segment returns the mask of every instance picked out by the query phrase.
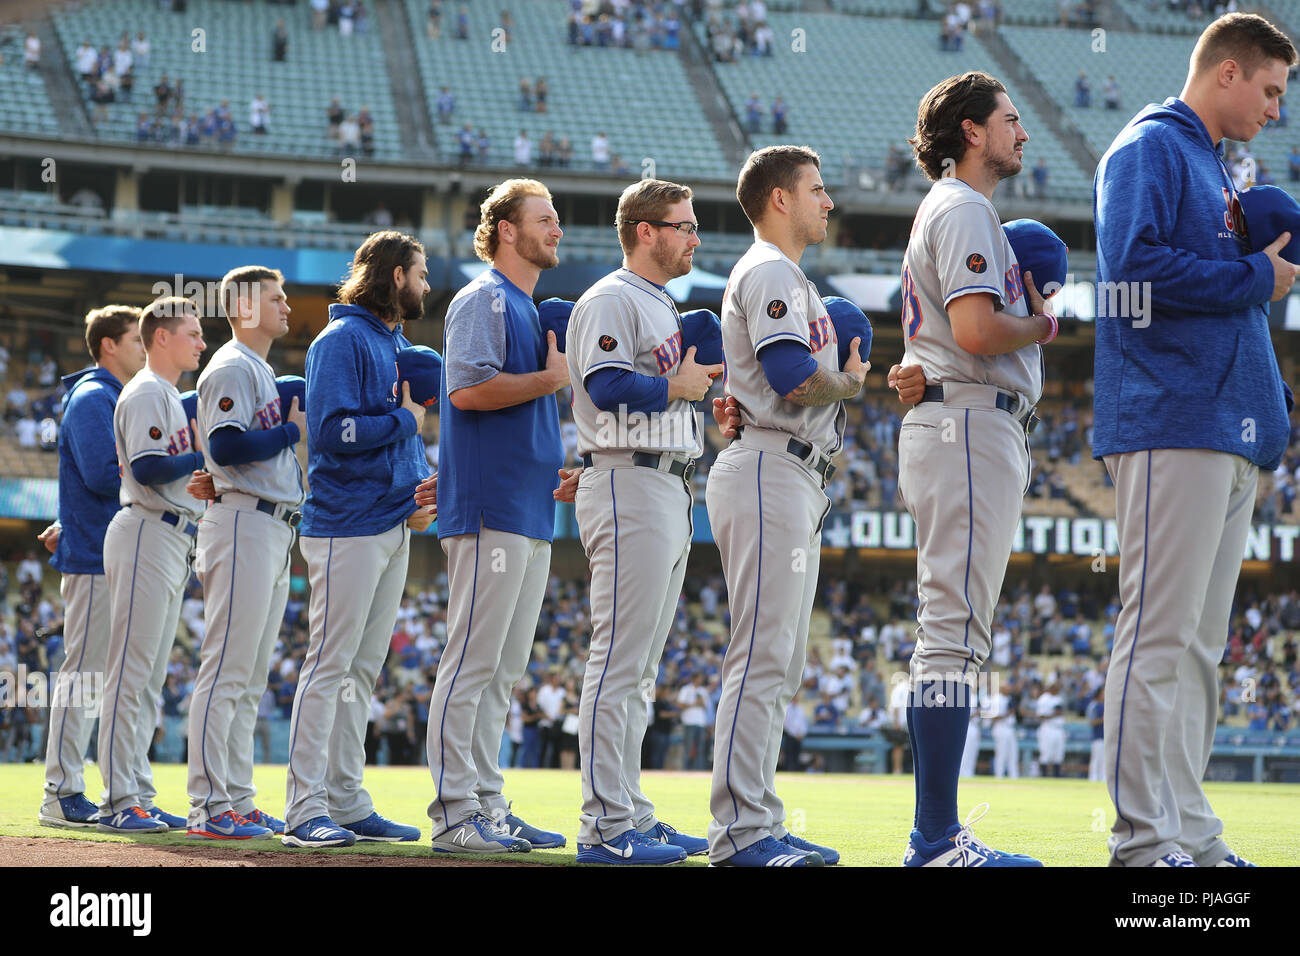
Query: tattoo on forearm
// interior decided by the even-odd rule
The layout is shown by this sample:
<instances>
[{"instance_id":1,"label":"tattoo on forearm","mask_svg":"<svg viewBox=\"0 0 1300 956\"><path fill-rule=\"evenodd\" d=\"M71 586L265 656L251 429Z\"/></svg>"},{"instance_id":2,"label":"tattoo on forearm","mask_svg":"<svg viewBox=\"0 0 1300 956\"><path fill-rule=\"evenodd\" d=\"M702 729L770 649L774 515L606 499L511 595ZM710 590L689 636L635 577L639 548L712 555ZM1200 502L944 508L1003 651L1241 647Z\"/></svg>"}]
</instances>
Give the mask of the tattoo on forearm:
<instances>
[{"instance_id":1,"label":"tattoo on forearm","mask_svg":"<svg viewBox=\"0 0 1300 956\"><path fill-rule=\"evenodd\" d=\"M819 368L805 382L798 386L786 397L792 402L801 406L812 407L828 405L856 395L861 387L861 382L852 374L841 372L833 372Z\"/></svg>"}]
</instances>

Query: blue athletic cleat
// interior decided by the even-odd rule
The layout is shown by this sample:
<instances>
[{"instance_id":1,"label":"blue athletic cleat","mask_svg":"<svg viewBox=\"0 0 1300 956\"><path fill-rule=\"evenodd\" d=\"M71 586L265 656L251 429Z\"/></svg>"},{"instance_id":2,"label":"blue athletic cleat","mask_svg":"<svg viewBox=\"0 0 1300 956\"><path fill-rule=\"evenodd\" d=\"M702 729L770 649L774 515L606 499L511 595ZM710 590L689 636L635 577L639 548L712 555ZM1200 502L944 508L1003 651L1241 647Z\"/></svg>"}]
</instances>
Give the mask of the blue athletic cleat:
<instances>
[{"instance_id":1,"label":"blue athletic cleat","mask_svg":"<svg viewBox=\"0 0 1300 956\"><path fill-rule=\"evenodd\" d=\"M283 835L285 828L284 822L256 808L254 808L246 817L250 822L266 828L271 831L271 835Z\"/></svg>"},{"instance_id":2,"label":"blue athletic cleat","mask_svg":"<svg viewBox=\"0 0 1300 956\"><path fill-rule=\"evenodd\" d=\"M227 840L244 840L268 837L272 835L270 830L230 811L226 811L214 818L209 819L200 825L188 828L187 837L194 839Z\"/></svg>"},{"instance_id":3,"label":"blue athletic cleat","mask_svg":"<svg viewBox=\"0 0 1300 956\"><path fill-rule=\"evenodd\" d=\"M683 848L665 843L657 839L642 834L633 828L608 841L597 844L578 844L577 863L637 865L669 865L686 861L687 853Z\"/></svg>"},{"instance_id":4,"label":"blue athletic cleat","mask_svg":"<svg viewBox=\"0 0 1300 956\"><path fill-rule=\"evenodd\" d=\"M904 858L904 865L910 867L933 866L962 867L1042 867L1041 862L1029 856L996 851L974 837L971 827L988 811L988 803L983 803L974 808L963 824L953 824L939 841L932 842L926 841L919 830L913 828Z\"/></svg>"},{"instance_id":5,"label":"blue athletic cleat","mask_svg":"<svg viewBox=\"0 0 1300 956\"><path fill-rule=\"evenodd\" d=\"M318 816L291 830L287 828L281 842L284 846L309 848L320 847L353 846L357 838L352 831L340 827L327 816Z\"/></svg>"},{"instance_id":6,"label":"blue athletic cleat","mask_svg":"<svg viewBox=\"0 0 1300 956\"><path fill-rule=\"evenodd\" d=\"M717 867L774 867L781 868L804 867L821 867L826 864L819 852L809 852L791 846L772 837L768 836L725 859L709 865Z\"/></svg>"},{"instance_id":7,"label":"blue athletic cleat","mask_svg":"<svg viewBox=\"0 0 1300 956\"><path fill-rule=\"evenodd\" d=\"M97 824L97 829L102 832L126 835L159 834L168 832L168 826L163 822L155 818L141 808L137 806L109 815L100 817Z\"/></svg>"},{"instance_id":8,"label":"blue athletic cleat","mask_svg":"<svg viewBox=\"0 0 1300 956\"><path fill-rule=\"evenodd\" d=\"M1152 867L1196 867L1197 865L1191 856L1181 851L1176 851L1159 858L1147 866Z\"/></svg>"},{"instance_id":9,"label":"blue athletic cleat","mask_svg":"<svg viewBox=\"0 0 1300 956\"><path fill-rule=\"evenodd\" d=\"M672 827L660 821L648 831L642 831L642 835L665 844L679 847L685 850L688 856L694 856L707 853L709 844L707 839L681 834Z\"/></svg>"},{"instance_id":10,"label":"blue athletic cleat","mask_svg":"<svg viewBox=\"0 0 1300 956\"><path fill-rule=\"evenodd\" d=\"M1216 864L1217 867L1232 867L1257 868L1257 865L1241 857L1230 851L1228 856L1223 860Z\"/></svg>"},{"instance_id":11,"label":"blue athletic cleat","mask_svg":"<svg viewBox=\"0 0 1300 956\"><path fill-rule=\"evenodd\" d=\"M565 847L567 842L565 836L556 832L545 831L531 825L509 811L509 806L501 824L510 836L526 840L533 849L548 849Z\"/></svg>"},{"instance_id":12,"label":"blue athletic cleat","mask_svg":"<svg viewBox=\"0 0 1300 956\"><path fill-rule=\"evenodd\" d=\"M39 824L46 826L65 828L96 828L99 818L99 809L84 796L83 792L71 796L61 797L42 806L39 816Z\"/></svg>"},{"instance_id":13,"label":"blue athletic cleat","mask_svg":"<svg viewBox=\"0 0 1300 956\"><path fill-rule=\"evenodd\" d=\"M359 821L342 825L344 829L348 830L355 834L357 842L411 842L420 839L420 831L417 827L399 824L382 817L375 811L371 815Z\"/></svg>"},{"instance_id":14,"label":"blue athletic cleat","mask_svg":"<svg viewBox=\"0 0 1300 956\"><path fill-rule=\"evenodd\" d=\"M170 830L182 830L187 828L187 822L186 818L166 813L157 807L151 807L146 811L150 817L162 823Z\"/></svg>"},{"instance_id":15,"label":"blue athletic cleat","mask_svg":"<svg viewBox=\"0 0 1300 956\"><path fill-rule=\"evenodd\" d=\"M826 866L838 864L841 855L834 849L818 845L787 832L786 836L779 841L792 848L806 852L814 852L821 856Z\"/></svg>"}]
</instances>

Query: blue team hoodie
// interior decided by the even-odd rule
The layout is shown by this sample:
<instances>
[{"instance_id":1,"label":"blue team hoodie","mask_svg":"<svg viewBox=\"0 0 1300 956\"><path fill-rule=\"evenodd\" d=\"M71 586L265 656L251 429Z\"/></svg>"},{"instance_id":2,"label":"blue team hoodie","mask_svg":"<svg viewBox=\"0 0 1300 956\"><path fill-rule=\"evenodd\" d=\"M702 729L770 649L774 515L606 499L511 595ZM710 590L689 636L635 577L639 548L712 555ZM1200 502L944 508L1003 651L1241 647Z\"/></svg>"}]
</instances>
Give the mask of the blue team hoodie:
<instances>
[{"instance_id":1,"label":"blue team hoodie","mask_svg":"<svg viewBox=\"0 0 1300 956\"><path fill-rule=\"evenodd\" d=\"M300 533L307 537L344 537L376 535L395 527L416 510L413 496L416 485L430 473L413 413L401 407L396 358L397 351L410 345L398 326L393 330L363 307L335 303L329 306L330 321L308 349L306 365L309 494L304 505Z\"/></svg>"},{"instance_id":2,"label":"blue team hoodie","mask_svg":"<svg viewBox=\"0 0 1300 956\"><path fill-rule=\"evenodd\" d=\"M103 574L103 542L109 522L119 509L120 478L113 428L114 409L123 386L109 371L97 366L92 366L62 377L67 390L62 423L58 439L59 462L58 479L60 538L50 564L64 574Z\"/></svg>"},{"instance_id":3,"label":"blue team hoodie","mask_svg":"<svg viewBox=\"0 0 1300 956\"><path fill-rule=\"evenodd\" d=\"M1094 186L1094 215L1098 246L1094 413L1094 456L1159 448L1209 449L1242 456L1264 469L1275 468L1288 445L1290 390L1283 382L1271 342L1264 308L1273 290L1273 272L1265 253L1250 254L1244 218L1232 181L1203 123L1185 103L1171 96L1163 105L1149 104L1121 131L1098 165ZM1126 311L1107 283L1119 283L1126 289L1150 288L1145 318L1138 318L1132 299L1125 315L1107 314Z\"/></svg>"}]
</instances>

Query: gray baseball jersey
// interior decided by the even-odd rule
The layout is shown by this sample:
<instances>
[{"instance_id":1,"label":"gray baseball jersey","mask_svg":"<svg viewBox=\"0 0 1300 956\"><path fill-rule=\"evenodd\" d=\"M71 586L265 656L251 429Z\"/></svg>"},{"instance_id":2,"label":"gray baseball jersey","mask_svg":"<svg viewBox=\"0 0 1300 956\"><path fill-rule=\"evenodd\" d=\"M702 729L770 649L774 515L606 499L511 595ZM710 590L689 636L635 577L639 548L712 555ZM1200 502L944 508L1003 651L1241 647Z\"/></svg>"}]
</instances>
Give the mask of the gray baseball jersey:
<instances>
[{"instance_id":1,"label":"gray baseball jersey","mask_svg":"<svg viewBox=\"0 0 1300 956\"><path fill-rule=\"evenodd\" d=\"M124 506L133 504L156 511L173 511L197 521L201 505L184 490L189 478L188 473L167 484L144 485L135 480L130 464L145 456L186 454L193 451L188 421L176 387L145 366L123 389L114 412L114 430L121 481L120 502Z\"/></svg>"},{"instance_id":2,"label":"gray baseball jersey","mask_svg":"<svg viewBox=\"0 0 1300 956\"><path fill-rule=\"evenodd\" d=\"M628 414L624 428L618 428L618 416L595 407L586 389L587 377L604 368L622 369L652 376L674 375L683 355L680 317L675 303L665 290L627 269L620 269L597 282L576 303L569 320L566 351L573 391L573 416L578 428L579 452L625 449L678 453L695 459L703 452L692 403L682 398L670 403L665 411L655 413L642 428L635 413Z\"/></svg>"},{"instance_id":3,"label":"gray baseball jersey","mask_svg":"<svg viewBox=\"0 0 1300 956\"><path fill-rule=\"evenodd\" d=\"M294 508L303 501L301 468L291 445L269 459L224 467L206 455L220 502L212 503L199 524L195 568L204 586L205 632L189 710L189 825L193 833L224 838L232 825L214 822L228 810L245 817L255 809L252 778L256 711L267 682L269 661L283 618L289 587L289 560L294 530L281 518L257 510L258 498ZM282 425L279 395L270 364L234 338L217 350L198 381L198 427L209 443L216 430L232 426L243 432L269 429Z\"/></svg>"},{"instance_id":4,"label":"gray baseball jersey","mask_svg":"<svg viewBox=\"0 0 1300 956\"><path fill-rule=\"evenodd\" d=\"M742 424L783 430L833 455L840 449L846 418L842 403L813 407L800 406L777 394L768 383L758 354L764 346L781 340L796 341L808 347L821 369L840 372L836 334L816 287L796 264L771 243L758 239L732 269L724 295L721 324L726 365L725 390L737 398Z\"/></svg>"},{"instance_id":5,"label":"gray baseball jersey","mask_svg":"<svg viewBox=\"0 0 1300 956\"><path fill-rule=\"evenodd\" d=\"M640 788L640 757L647 720L644 692L652 688L681 590L690 548L692 493L682 477L632 463L628 450L667 451L694 459L702 452L691 403L681 399L648 416L646 435L639 436L636 429L613 429L619 416L596 409L585 387L589 376L602 368L620 368L655 377L674 374L682 355L680 318L675 304L664 290L627 269L619 269L593 285L576 303L567 331L567 354L581 451L597 453L592 467L583 472L575 497L575 513L592 574L592 634L579 711L579 739L583 801L578 841L580 846L606 844L632 828L644 831L657 827L653 805Z\"/></svg>"},{"instance_id":6,"label":"gray baseball jersey","mask_svg":"<svg viewBox=\"0 0 1300 956\"><path fill-rule=\"evenodd\" d=\"M835 331L814 285L775 245L759 239L733 268L723 302L722 329L727 365L726 389L739 403L744 434L719 455L708 475L706 501L727 584L732 615L730 640L722 668L722 692L717 706L708 853L715 864L768 837L785 839L784 806L775 791L775 773L786 711L800 683L805 665L809 623L819 570L822 523L830 507L821 476L787 450L791 435L831 455L841 449L845 418L843 402L809 408L787 401L769 385L757 353L767 344L787 339L807 345L821 369L840 372Z\"/></svg>"},{"instance_id":7,"label":"gray baseball jersey","mask_svg":"<svg viewBox=\"0 0 1300 956\"><path fill-rule=\"evenodd\" d=\"M962 382L993 385L1024 395L1032 405L1041 397L1043 379L1042 348L1034 343L1003 355L974 355L957 346L946 309L953 300L966 294L989 293L994 297L994 309L1025 317L1029 314L1018 262L990 200L958 178L944 178L935 183L917 211L902 271L903 323L905 334L905 365L921 364L928 382Z\"/></svg>"},{"instance_id":8,"label":"gray baseball jersey","mask_svg":"<svg viewBox=\"0 0 1300 956\"><path fill-rule=\"evenodd\" d=\"M271 366L251 349L233 338L215 352L198 381L197 422L206 444L217 429L231 426L243 431L267 430L283 424L279 394ZM228 491L242 492L274 502L297 506L303 502L302 475L294 450L290 445L271 458L239 465L224 466L205 456L218 496Z\"/></svg>"}]
</instances>

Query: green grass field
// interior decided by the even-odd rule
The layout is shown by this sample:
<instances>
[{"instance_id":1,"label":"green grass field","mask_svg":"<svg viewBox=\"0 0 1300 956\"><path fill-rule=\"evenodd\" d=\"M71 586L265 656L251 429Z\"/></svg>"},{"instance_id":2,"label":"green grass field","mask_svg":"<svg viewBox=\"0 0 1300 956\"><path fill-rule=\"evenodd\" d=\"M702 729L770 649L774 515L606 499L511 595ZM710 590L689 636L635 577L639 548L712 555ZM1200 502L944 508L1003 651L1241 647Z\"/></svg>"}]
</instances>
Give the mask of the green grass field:
<instances>
[{"instance_id":1,"label":"green grass field","mask_svg":"<svg viewBox=\"0 0 1300 956\"><path fill-rule=\"evenodd\" d=\"M990 803L989 813L974 830L988 844L1037 856L1050 866L1100 866L1106 864L1106 838L1113 811L1103 785L1074 780L997 780L983 777L961 782L960 803L963 814L980 802ZM846 865L899 866L911 822L914 785L910 776L780 774L777 787L787 805L787 826L809 839L838 848ZM1225 837L1238 853L1264 866L1300 865L1300 830L1294 825L1300 810L1300 788L1293 785L1208 783L1206 792L1225 824ZM516 770L508 772L506 790L520 814L535 825L565 833L570 840L565 850L535 851L526 858L530 863L573 864L581 789L577 771ZM433 788L426 768L368 767L365 782L384 816L421 826L424 836L419 844L310 851L316 853L429 856L427 807ZM125 838L83 830L58 830L38 825L43 768L38 764L0 765L0 836L127 842ZM708 820L709 775L702 773L647 772L642 776L647 794L656 801L661 818L684 832L704 835ZM160 763L154 769L159 807L183 815L187 806L185 766ZM282 811L284 767L268 765L256 767L255 783L266 798L261 806L278 816ZM301 854L305 851L282 849L277 841L251 841L239 844L221 843L223 849L256 849ZM140 838L141 843L196 845L182 834ZM98 770L87 767L89 781L99 784ZM687 865L705 865L699 856Z\"/></svg>"}]
</instances>

